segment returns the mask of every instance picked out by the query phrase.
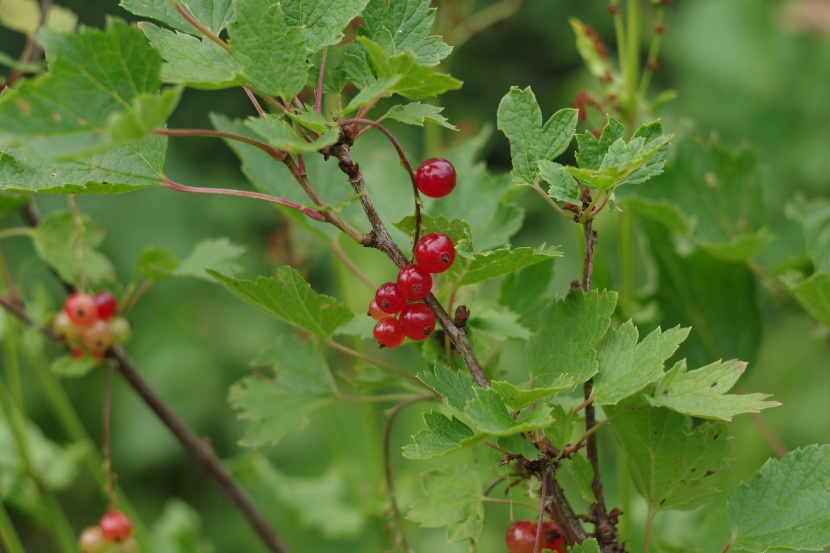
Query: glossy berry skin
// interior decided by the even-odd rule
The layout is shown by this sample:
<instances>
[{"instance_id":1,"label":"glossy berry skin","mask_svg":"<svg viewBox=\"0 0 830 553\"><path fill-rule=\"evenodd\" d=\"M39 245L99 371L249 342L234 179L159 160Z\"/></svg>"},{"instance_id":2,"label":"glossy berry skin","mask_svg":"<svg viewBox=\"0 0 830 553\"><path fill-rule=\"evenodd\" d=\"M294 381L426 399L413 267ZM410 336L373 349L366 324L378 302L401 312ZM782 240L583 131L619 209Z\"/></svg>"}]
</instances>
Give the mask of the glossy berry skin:
<instances>
[{"instance_id":1,"label":"glossy berry skin","mask_svg":"<svg viewBox=\"0 0 830 553\"><path fill-rule=\"evenodd\" d=\"M423 303L409 303L402 311L400 315L400 321L403 333L408 338L418 341L424 340L430 336L434 330L436 321L434 314L430 308Z\"/></svg>"},{"instance_id":2,"label":"glossy berry skin","mask_svg":"<svg viewBox=\"0 0 830 553\"><path fill-rule=\"evenodd\" d=\"M133 524L127 515L119 511L109 511L103 516L99 522L101 533L105 541L110 542L121 542L126 540L132 536L133 528Z\"/></svg>"},{"instance_id":3,"label":"glossy berry skin","mask_svg":"<svg viewBox=\"0 0 830 553\"><path fill-rule=\"evenodd\" d=\"M116 298L110 291L103 291L98 293L93 297L96 305L98 318L104 320L108 320L113 317L118 307Z\"/></svg>"},{"instance_id":4,"label":"glossy berry skin","mask_svg":"<svg viewBox=\"0 0 830 553\"><path fill-rule=\"evenodd\" d=\"M440 158L430 158L421 163L418 168L415 175L416 185L419 191L426 196L433 198L440 198L446 196L454 189L456 182L456 172L452 164L447 160Z\"/></svg>"},{"instance_id":5,"label":"glossy berry skin","mask_svg":"<svg viewBox=\"0 0 830 553\"><path fill-rule=\"evenodd\" d=\"M111 327L107 321L98 320L89 327L85 329L81 337L81 342L88 351L95 355L101 355L109 348L113 341L113 335Z\"/></svg>"},{"instance_id":6,"label":"glossy berry skin","mask_svg":"<svg viewBox=\"0 0 830 553\"><path fill-rule=\"evenodd\" d=\"M96 305L93 297L82 293L74 293L67 298L64 305L64 309L72 322L77 325L83 327L87 327L93 324L98 318Z\"/></svg>"},{"instance_id":7,"label":"glossy berry skin","mask_svg":"<svg viewBox=\"0 0 830 553\"><path fill-rule=\"evenodd\" d=\"M375 300L381 311L387 314L394 314L399 312L406 304L406 299L402 292L396 283L392 282L388 282L379 286L376 292Z\"/></svg>"},{"instance_id":8,"label":"glossy berry skin","mask_svg":"<svg viewBox=\"0 0 830 553\"><path fill-rule=\"evenodd\" d=\"M510 553L534 553L537 526L537 522L526 520L520 520L514 522L508 529L505 536L505 545ZM551 521L543 521L542 525L542 529L545 534L542 544L542 549L560 553L564 553L565 549L564 539L560 536L558 525Z\"/></svg>"},{"instance_id":9,"label":"glossy berry skin","mask_svg":"<svg viewBox=\"0 0 830 553\"><path fill-rule=\"evenodd\" d=\"M430 273L434 274L443 272L450 268L454 261L456 252L455 247L452 241L447 235L440 233L432 233L424 236L419 240L414 249L414 254L417 264L425 269Z\"/></svg>"},{"instance_id":10,"label":"glossy berry skin","mask_svg":"<svg viewBox=\"0 0 830 553\"><path fill-rule=\"evenodd\" d=\"M404 341L404 334L399 320L393 317L387 317L378 321L374 328L373 335L381 347L390 348L396 348Z\"/></svg>"},{"instance_id":11,"label":"glossy berry skin","mask_svg":"<svg viewBox=\"0 0 830 553\"><path fill-rule=\"evenodd\" d=\"M406 266L400 270L397 279L397 285L406 300L415 301L423 299L430 293L432 286L432 278L429 272L418 264L412 264Z\"/></svg>"},{"instance_id":12,"label":"glossy berry skin","mask_svg":"<svg viewBox=\"0 0 830 553\"><path fill-rule=\"evenodd\" d=\"M370 302L367 314L376 320L381 320L389 315L383 311L378 304L374 299Z\"/></svg>"}]
</instances>

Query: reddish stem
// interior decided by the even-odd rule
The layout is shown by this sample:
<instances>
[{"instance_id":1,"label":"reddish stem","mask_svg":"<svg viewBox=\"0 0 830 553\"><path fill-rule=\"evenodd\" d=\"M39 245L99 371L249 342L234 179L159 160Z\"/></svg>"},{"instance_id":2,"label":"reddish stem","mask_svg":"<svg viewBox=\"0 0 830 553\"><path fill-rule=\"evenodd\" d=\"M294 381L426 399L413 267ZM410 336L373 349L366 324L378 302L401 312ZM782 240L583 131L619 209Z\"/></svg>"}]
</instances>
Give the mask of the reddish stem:
<instances>
[{"instance_id":1,"label":"reddish stem","mask_svg":"<svg viewBox=\"0 0 830 553\"><path fill-rule=\"evenodd\" d=\"M315 107L315 111L319 114L321 113L322 101L323 86L324 78L324 72L326 64L327 56L327 45L323 50L321 64L318 79L318 84L316 94Z\"/></svg>"},{"instance_id":2,"label":"reddish stem","mask_svg":"<svg viewBox=\"0 0 830 553\"><path fill-rule=\"evenodd\" d=\"M208 38L217 44L226 51L230 51L230 46L224 41L206 27L194 17L183 9L179 4L177 0L169 0L179 14L192 25L201 32Z\"/></svg>"}]
</instances>

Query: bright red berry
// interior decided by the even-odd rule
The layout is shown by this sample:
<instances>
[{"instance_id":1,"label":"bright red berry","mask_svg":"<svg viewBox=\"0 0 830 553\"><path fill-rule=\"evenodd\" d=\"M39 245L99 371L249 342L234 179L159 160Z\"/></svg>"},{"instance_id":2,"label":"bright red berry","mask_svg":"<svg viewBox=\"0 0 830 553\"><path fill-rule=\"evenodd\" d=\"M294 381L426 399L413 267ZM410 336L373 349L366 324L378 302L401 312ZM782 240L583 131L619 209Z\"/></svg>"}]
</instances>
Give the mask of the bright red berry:
<instances>
[{"instance_id":1,"label":"bright red berry","mask_svg":"<svg viewBox=\"0 0 830 553\"><path fill-rule=\"evenodd\" d=\"M87 327L93 324L98 318L96 305L93 297L82 293L74 293L67 298L64 305L64 309L72 322L79 326Z\"/></svg>"},{"instance_id":2,"label":"bright red berry","mask_svg":"<svg viewBox=\"0 0 830 553\"><path fill-rule=\"evenodd\" d=\"M505 536L505 545L510 553L533 553L535 545L536 537L537 523L529 520L520 520L514 522L508 529ZM560 534L558 525L551 521L543 521L542 526L542 531L546 534L543 536L542 549L547 550L554 551L558 553L564 553L564 540Z\"/></svg>"},{"instance_id":3,"label":"bright red berry","mask_svg":"<svg viewBox=\"0 0 830 553\"><path fill-rule=\"evenodd\" d=\"M102 553L108 546L107 542L104 539L100 527L96 526L91 526L83 530L78 539L78 547L82 553Z\"/></svg>"},{"instance_id":4,"label":"bright red berry","mask_svg":"<svg viewBox=\"0 0 830 553\"><path fill-rule=\"evenodd\" d=\"M98 318L104 320L109 320L115 313L118 307L116 298L110 291L103 291L98 293L94 297L95 303L96 305Z\"/></svg>"},{"instance_id":5,"label":"bright red berry","mask_svg":"<svg viewBox=\"0 0 830 553\"><path fill-rule=\"evenodd\" d=\"M416 264L412 264L406 266L400 270L397 279L397 285L406 300L417 301L425 298L430 293L432 286L432 278L429 272L424 268Z\"/></svg>"},{"instance_id":6,"label":"bright red berry","mask_svg":"<svg viewBox=\"0 0 830 553\"><path fill-rule=\"evenodd\" d=\"M436 321L434 314L430 308L423 303L409 303L402 311L400 315L400 321L403 333L407 337L413 340L419 341L424 340L430 336L434 330Z\"/></svg>"},{"instance_id":7,"label":"bright red berry","mask_svg":"<svg viewBox=\"0 0 830 553\"><path fill-rule=\"evenodd\" d=\"M113 341L113 335L111 327L107 321L98 320L89 327L85 329L81 337L81 342L88 351L95 355L101 355L109 348Z\"/></svg>"},{"instance_id":8,"label":"bright red berry","mask_svg":"<svg viewBox=\"0 0 830 553\"><path fill-rule=\"evenodd\" d=\"M414 249L414 254L417 264L433 274L444 272L453 264L455 257L455 247L452 241L447 235L440 233L432 233L424 236L419 240Z\"/></svg>"},{"instance_id":9,"label":"bright red berry","mask_svg":"<svg viewBox=\"0 0 830 553\"><path fill-rule=\"evenodd\" d=\"M121 542L131 537L133 530L133 524L127 515L119 511L109 511L103 516L99 522L99 526L104 540L111 542Z\"/></svg>"},{"instance_id":10,"label":"bright red berry","mask_svg":"<svg viewBox=\"0 0 830 553\"><path fill-rule=\"evenodd\" d=\"M374 328L373 335L381 347L392 348L398 347L404 341L404 334L399 320L393 317L387 317L378 321Z\"/></svg>"},{"instance_id":11,"label":"bright red berry","mask_svg":"<svg viewBox=\"0 0 830 553\"><path fill-rule=\"evenodd\" d=\"M377 290L375 300L380 309L387 314L393 314L399 312L406 304L406 298L396 283L392 282L381 284Z\"/></svg>"},{"instance_id":12,"label":"bright red berry","mask_svg":"<svg viewBox=\"0 0 830 553\"><path fill-rule=\"evenodd\" d=\"M78 359L82 358L85 354L85 352L83 348L79 347L72 347L70 350L70 354L72 358L77 359Z\"/></svg>"},{"instance_id":13,"label":"bright red berry","mask_svg":"<svg viewBox=\"0 0 830 553\"><path fill-rule=\"evenodd\" d=\"M415 178L417 187L420 192L426 196L433 198L440 198L446 196L454 189L456 182L456 172L452 164L447 160L440 158L430 158L421 163L416 172Z\"/></svg>"}]
</instances>

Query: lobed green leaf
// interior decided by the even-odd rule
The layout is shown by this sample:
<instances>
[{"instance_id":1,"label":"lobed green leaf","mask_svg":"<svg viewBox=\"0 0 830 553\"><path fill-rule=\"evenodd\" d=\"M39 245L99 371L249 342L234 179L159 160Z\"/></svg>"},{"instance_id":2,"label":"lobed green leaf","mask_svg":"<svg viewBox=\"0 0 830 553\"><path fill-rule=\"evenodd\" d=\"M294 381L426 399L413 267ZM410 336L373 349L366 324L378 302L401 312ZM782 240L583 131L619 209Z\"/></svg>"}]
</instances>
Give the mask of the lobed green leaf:
<instances>
[{"instance_id":1,"label":"lobed green leaf","mask_svg":"<svg viewBox=\"0 0 830 553\"><path fill-rule=\"evenodd\" d=\"M824 272L814 274L791 288L792 293L801 305L814 319L818 321L826 327L830 328L830 273Z\"/></svg>"},{"instance_id":2,"label":"lobed green leaf","mask_svg":"<svg viewBox=\"0 0 830 553\"><path fill-rule=\"evenodd\" d=\"M424 414L424 419L428 428L417 433L413 438L414 443L403 446L403 456L410 459L427 459L443 455L462 448L470 444L475 434L471 428L455 417L449 418L438 412L433 411Z\"/></svg>"},{"instance_id":3,"label":"lobed green leaf","mask_svg":"<svg viewBox=\"0 0 830 553\"><path fill-rule=\"evenodd\" d=\"M432 8L430 0L399 0L395 2L387 2L383 0L370 0L363 13L366 27L360 30L374 41L380 44L390 57L409 50L414 53L420 63L431 66L436 65L451 52L452 48L443 42L439 36L430 35L435 18L436 9Z\"/></svg>"},{"instance_id":4,"label":"lobed green leaf","mask_svg":"<svg viewBox=\"0 0 830 553\"><path fill-rule=\"evenodd\" d=\"M94 286L115 281L115 270L111 262L96 249L103 241L104 229L85 216L77 216L70 212L53 212L43 219L40 225L33 229L32 234L35 250L39 258L55 270L63 281L75 285L85 281Z\"/></svg>"},{"instance_id":5,"label":"lobed green leaf","mask_svg":"<svg viewBox=\"0 0 830 553\"><path fill-rule=\"evenodd\" d=\"M163 248L151 248L144 251L137 264L137 272L147 278L153 280L161 280L169 278L193 278L214 281L208 273L208 269L220 273L234 272L239 269L237 259L245 252L247 248L232 243L226 238L204 240L197 244L189 255L180 261L170 251Z\"/></svg>"},{"instance_id":6,"label":"lobed green leaf","mask_svg":"<svg viewBox=\"0 0 830 553\"><path fill-rule=\"evenodd\" d=\"M547 248L541 247L537 250L527 247L511 250L509 245L494 251L477 253L470 253L458 250L454 264L447 272L451 279L459 286L478 283L514 272L518 270L555 257L559 257L563 254L556 245Z\"/></svg>"},{"instance_id":7,"label":"lobed green leaf","mask_svg":"<svg viewBox=\"0 0 830 553\"><path fill-rule=\"evenodd\" d=\"M306 44L310 52L316 52L326 46L337 44L344 36L342 31L352 20L360 15L369 0L340 0L333 2L283 2L282 5L285 15L286 22L293 27L305 27Z\"/></svg>"},{"instance_id":8,"label":"lobed green leaf","mask_svg":"<svg viewBox=\"0 0 830 553\"><path fill-rule=\"evenodd\" d=\"M446 526L446 539L448 543L469 539L478 539L483 531L484 510L482 501L483 489L479 474L465 467L448 468L430 470L422 474L422 486L427 498L413 504L407 516L411 520L427 528L441 527Z\"/></svg>"},{"instance_id":9,"label":"lobed green leaf","mask_svg":"<svg viewBox=\"0 0 830 553\"><path fill-rule=\"evenodd\" d=\"M163 23L177 30L201 37L202 33L183 17L175 8L171 0L121 0L120 6L138 16L151 18ZM175 0L183 9L213 33L217 35L223 30L234 17L233 0Z\"/></svg>"}]
</instances>

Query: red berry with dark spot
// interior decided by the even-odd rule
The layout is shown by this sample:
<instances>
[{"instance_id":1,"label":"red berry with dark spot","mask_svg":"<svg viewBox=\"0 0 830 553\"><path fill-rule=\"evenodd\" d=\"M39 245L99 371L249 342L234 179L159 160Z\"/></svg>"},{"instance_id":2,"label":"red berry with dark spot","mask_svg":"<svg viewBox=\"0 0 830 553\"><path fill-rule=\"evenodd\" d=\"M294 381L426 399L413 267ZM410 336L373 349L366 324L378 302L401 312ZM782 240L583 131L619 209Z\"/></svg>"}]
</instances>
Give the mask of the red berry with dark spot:
<instances>
[{"instance_id":1,"label":"red berry with dark spot","mask_svg":"<svg viewBox=\"0 0 830 553\"><path fill-rule=\"evenodd\" d=\"M378 304L374 299L370 302L367 314L376 320L381 320L389 315L383 311Z\"/></svg>"},{"instance_id":2,"label":"red berry with dark spot","mask_svg":"<svg viewBox=\"0 0 830 553\"><path fill-rule=\"evenodd\" d=\"M392 348L398 347L404 341L404 334L399 320L393 317L387 317L378 321L374 328L373 335L381 347Z\"/></svg>"},{"instance_id":3,"label":"red berry with dark spot","mask_svg":"<svg viewBox=\"0 0 830 553\"><path fill-rule=\"evenodd\" d=\"M94 355L100 356L109 348L113 341L113 335L112 330L108 322L102 320L98 320L89 327L85 329L80 339L85 348Z\"/></svg>"},{"instance_id":4,"label":"red berry with dark spot","mask_svg":"<svg viewBox=\"0 0 830 553\"><path fill-rule=\"evenodd\" d=\"M520 520L513 523L508 529L505 536L505 545L510 553L534 553L537 527L537 522L526 520ZM565 545L557 524L551 521L543 521L542 526L542 530L544 534L542 544L542 549L560 553L564 553Z\"/></svg>"},{"instance_id":5,"label":"red berry with dark spot","mask_svg":"<svg viewBox=\"0 0 830 553\"><path fill-rule=\"evenodd\" d=\"M64 309L72 322L78 326L87 327L93 324L98 319L96 303L92 296L81 293L74 293L67 298L64 305Z\"/></svg>"},{"instance_id":6,"label":"red berry with dark spot","mask_svg":"<svg viewBox=\"0 0 830 553\"><path fill-rule=\"evenodd\" d=\"M396 283L392 282L381 284L376 292L375 300L380 309L387 314L391 314L398 313L406 304L406 298Z\"/></svg>"},{"instance_id":7,"label":"red berry with dark spot","mask_svg":"<svg viewBox=\"0 0 830 553\"><path fill-rule=\"evenodd\" d=\"M452 164L447 160L440 158L430 158L421 163L416 172L415 178L417 187L420 192L426 196L433 198L440 198L446 196L454 189L456 182L456 172Z\"/></svg>"},{"instance_id":8,"label":"red berry with dark spot","mask_svg":"<svg viewBox=\"0 0 830 553\"><path fill-rule=\"evenodd\" d=\"M432 233L424 236L419 240L414 249L414 254L417 264L433 274L444 272L453 264L455 257L455 247L452 241L447 235L440 233Z\"/></svg>"},{"instance_id":9,"label":"red berry with dark spot","mask_svg":"<svg viewBox=\"0 0 830 553\"><path fill-rule=\"evenodd\" d=\"M133 524L127 515L119 511L110 511L103 516L99 522L99 526L104 540L111 542L121 542L131 537L133 530Z\"/></svg>"},{"instance_id":10,"label":"red berry with dark spot","mask_svg":"<svg viewBox=\"0 0 830 553\"><path fill-rule=\"evenodd\" d=\"M400 270L397 279L397 285L406 300L417 301L425 298L430 293L432 285L432 279L430 273L424 268L416 264L412 264L406 266Z\"/></svg>"},{"instance_id":11,"label":"red berry with dark spot","mask_svg":"<svg viewBox=\"0 0 830 553\"><path fill-rule=\"evenodd\" d=\"M94 298L97 309L98 318L104 320L109 320L115 313L117 309L117 301L114 295L108 291L103 291L96 294Z\"/></svg>"},{"instance_id":12,"label":"red berry with dark spot","mask_svg":"<svg viewBox=\"0 0 830 553\"><path fill-rule=\"evenodd\" d=\"M419 341L424 340L430 336L434 330L436 321L434 314L430 308L423 303L409 303L402 311L400 315L400 321L403 333L407 337L413 340Z\"/></svg>"}]
</instances>

